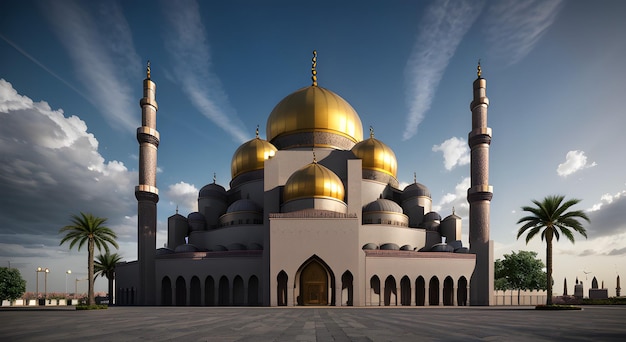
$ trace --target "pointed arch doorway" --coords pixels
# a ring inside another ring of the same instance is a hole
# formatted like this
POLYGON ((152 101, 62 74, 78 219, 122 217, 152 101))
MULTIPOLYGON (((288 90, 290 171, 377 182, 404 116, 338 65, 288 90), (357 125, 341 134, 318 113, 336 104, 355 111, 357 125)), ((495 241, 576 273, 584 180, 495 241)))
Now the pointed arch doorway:
POLYGON ((334 305, 334 275, 330 269, 323 260, 316 256, 313 256, 303 263, 299 270, 299 286, 298 305, 313 306, 317 306, 334 305))

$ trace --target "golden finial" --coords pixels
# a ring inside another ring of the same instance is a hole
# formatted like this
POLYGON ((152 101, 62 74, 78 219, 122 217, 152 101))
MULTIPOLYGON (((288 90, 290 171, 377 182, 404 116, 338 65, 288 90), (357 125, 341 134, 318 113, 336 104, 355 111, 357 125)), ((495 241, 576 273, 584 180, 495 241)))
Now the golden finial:
POLYGON ((370 138, 373 138, 374 136, 374 130, 372 126, 370 125, 369 129, 370 133, 370 138))
POLYGON ((314 150, 313 153, 313 163, 317 163, 315 152, 314 150))
POLYGON ((147 74, 147 78, 148 80, 152 77, 151 76, 150 62, 148 59, 147 64, 146 72, 147 74))
POLYGON ((215 185, 216 181, 216 174, 214 171, 213 178, 213 182, 215 185))
POLYGON ((455 215, 455 208, 453 205, 452 210, 452 215, 455 215))
POLYGON ((259 136, 259 125, 257 125, 256 128, 256 137, 258 140, 259 136))
POLYGON ((317 54, 316 50, 313 50, 312 67, 311 72, 312 70, 312 76, 311 78, 313 83, 311 84, 316 87, 317 85, 317 72, 316 68, 317 62, 317 54))
POLYGON ((479 58, 477 68, 477 77, 480 78, 481 78, 482 71, 481 66, 481 61, 479 58))
POLYGON ((176 206, 176 214, 180 213, 179 212, 179 209, 177 204, 176 206))
POLYGON ((416 181, 416 172, 414 172, 414 183, 418 183, 416 181))

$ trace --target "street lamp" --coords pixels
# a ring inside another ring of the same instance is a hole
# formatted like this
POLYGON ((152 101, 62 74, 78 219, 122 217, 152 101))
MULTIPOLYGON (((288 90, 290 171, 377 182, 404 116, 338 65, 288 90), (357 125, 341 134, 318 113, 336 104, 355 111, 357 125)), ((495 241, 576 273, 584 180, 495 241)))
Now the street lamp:
POLYGON ((44 281, 44 288, 45 294, 44 298, 47 299, 47 274, 49 273, 49 269, 47 268, 45 268, 44 279, 45 283, 44 281))
POLYGON ((39 291, 38 282, 39 276, 38 276, 40 272, 44 272, 45 278, 45 288, 46 298, 47 296, 47 274, 49 271, 49 269, 47 268, 38 267, 36 270, 36 286, 37 298, 39 301, 39 291))
POLYGON ((71 270, 67 270, 65 276, 65 293, 66 297, 69 297, 67 287, 67 278, 68 274, 71 274, 72 273, 71 270))

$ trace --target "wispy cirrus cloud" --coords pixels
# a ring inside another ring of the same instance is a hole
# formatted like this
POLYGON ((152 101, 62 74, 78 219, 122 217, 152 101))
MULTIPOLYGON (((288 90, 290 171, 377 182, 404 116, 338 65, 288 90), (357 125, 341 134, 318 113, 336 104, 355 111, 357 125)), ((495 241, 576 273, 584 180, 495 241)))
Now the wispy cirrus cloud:
POLYGON ((562 7, 562 0, 503 0, 492 3, 487 12, 485 31, 490 59, 509 66, 517 63, 529 54, 543 35, 554 22, 562 7))
POLYGON ((130 28, 118 3, 112 2, 103 2, 88 8, 82 3, 72 1, 48 2, 41 4, 55 32, 68 52, 80 80, 89 96, 88 100, 99 109, 110 125, 115 128, 121 128, 133 132, 139 124, 139 119, 136 115, 136 99, 132 97, 133 92, 130 84, 140 77, 143 70, 141 60, 135 51, 130 28))
POLYGON ((195 0, 173 2, 169 1, 161 1, 163 11, 170 29, 166 30, 165 45, 174 62, 175 76, 175 81, 179 83, 184 92, 199 111, 226 132, 232 135, 235 141, 243 142, 249 139, 247 134, 242 130, 243 124, 230 104, 227 96, 222 87, 220 79, 212 70, 210 47, 206 35, 206 30, 201 20, 199 5, 195 0))
POLYGON ((463 37, 473 24, 484 5, 484 1, 444 1, 434 3, 427 8, 420 22, 418 37, 413 48, 405 69, 406 87, 405 95, 409 112, 407 116, 406 128, 403 134, 403 139, 408 140, 416 134, 419 125, 425 117, 425 113, 430 109, 431 103, 443 74, 463 37))

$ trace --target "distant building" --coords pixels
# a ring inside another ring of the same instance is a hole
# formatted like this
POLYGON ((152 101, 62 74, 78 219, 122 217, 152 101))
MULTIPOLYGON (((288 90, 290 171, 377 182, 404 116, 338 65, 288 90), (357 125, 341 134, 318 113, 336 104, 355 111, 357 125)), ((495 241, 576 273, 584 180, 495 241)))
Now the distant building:
POLYGON ((142 100, 142 126, 136 131, 140 147, 138 198, 138 260, 116 265, 117 305, 252 305, 275 306, 326 305, 336 306, 423 305, 493 305, 493 243, 489 239, 489 209, 493 189, 488 184, 489 149, 492 131, 487 126, 486 80, 479 75, 473 86, 472 129, 469 135, 472 180, 468 195, 470 206, 470 248, 461 244, 461 218, 453 213, 444 218, 432 210, 431 191, 416 181, 400 190, 397 178, 397 159, 391 148, 374 136, 373 130, 364 138, 361 120, 350 104, 334 92, 317 85, 314 56, 312 84, 290 94, 277 104, 267 119, 267 140, 257 136, 239 147, 232 157, 229 190, 213 181, 198 191, 198 212, 169 216, 167 248, 156 249, 156 205, 158 201, 156 182, 156 157, 160 139, 156 126, 156 86, 150 77, 149 65, 142 100))

